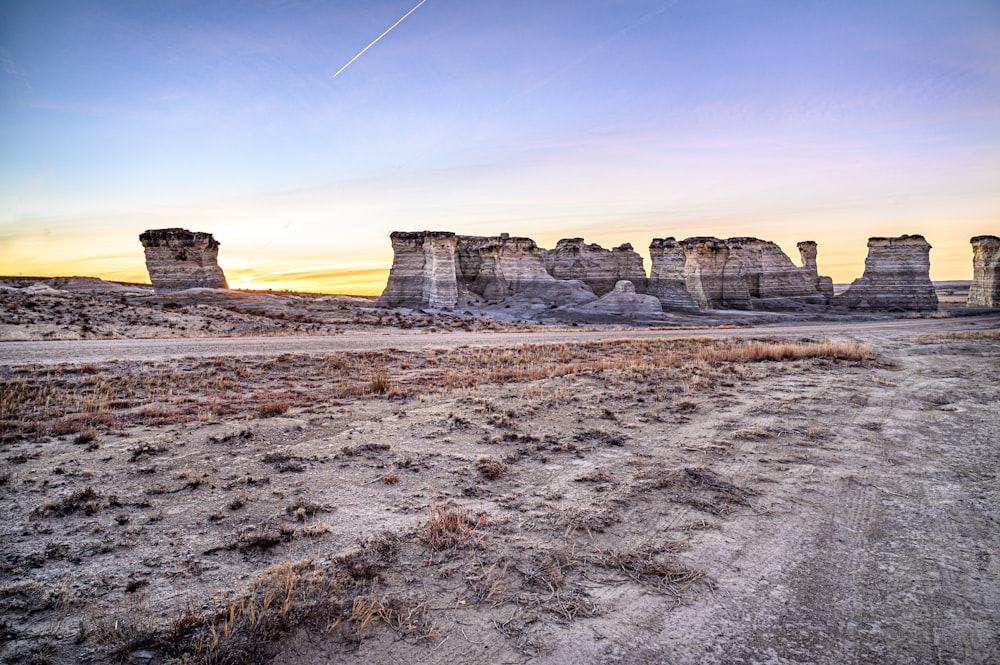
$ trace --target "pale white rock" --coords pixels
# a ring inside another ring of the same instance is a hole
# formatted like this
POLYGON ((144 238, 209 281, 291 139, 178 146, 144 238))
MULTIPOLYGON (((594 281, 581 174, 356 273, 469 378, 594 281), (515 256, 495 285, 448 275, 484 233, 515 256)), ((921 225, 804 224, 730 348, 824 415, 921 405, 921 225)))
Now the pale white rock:
POLYGON ((224 274, 218 263, 219 244, 210 233, 194 232, 179 228, 146 230, 139 238, 145 250, 146 267, 155 291, 159 293, 196 288, 228 289, 228 285, 224 274))
POLYGON ((967 301, 967 307, 994 308, 1000 308, 1000 237, 989 235, 984 235, 971 238, 973 253, 973 280, 971 284, 967 301))
POLYGON ((835 304, 854 309, 875 310, 926 311, 937 310, 938 299, 929 275, 930 262, 929 257, 930 245, 922 235, 904 235, 899 237, 873 237, 868 240, 868 252, 862 277, 855 279, 847 290, 834 299, 835 304))
POLYGON ((394 257, 387 285, 377 302, 383 306, 421 308, 452 308, 457 304, 458 298, 456 259, 457 236, 450 232, 425 231, 421 232, 394 232, 390 234, 394 257))
POLYGON ((700 312, 698 303, 687 289, 684 274, 685 255, 683 247, 674 237, 653 239, 649 247, 651 262, 650 274, 648 282, 647 293, 658 298, 663 309, 669 311, 700 312))
POLYGON ((627 243, 609 250, 595 243, 586 243, 583 238, 568 238, 559 240, 555 248, 544 252, 544 259, 547 272, 557 280, 578 280, 584 283, 598 296, 611 292, 618 281, 627 280, 634 284, 638 292, 646 292, 647 280, 642 257, 627 243))
MULTIPOLYGON (((683 277, 687 288, 700 307, 708 309, 747 309, 780 310, 825 305, 828 298, 826 291, 828 280, 816 275, 814 246, 805 245, 807 260, 804 266, 796 266, 776 243, 750 237, 737 237, 724 240, 710 237, 696 237, 686 239, 680 243, 684 253, 683 277)), ((832 292, 832 281, 828 288, 832 292)))

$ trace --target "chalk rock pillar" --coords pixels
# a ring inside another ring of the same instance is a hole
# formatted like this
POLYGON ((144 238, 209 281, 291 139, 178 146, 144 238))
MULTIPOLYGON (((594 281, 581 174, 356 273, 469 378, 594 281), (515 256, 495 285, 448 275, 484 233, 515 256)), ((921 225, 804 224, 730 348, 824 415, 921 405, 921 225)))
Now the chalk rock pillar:
POLYGON ((938 309, 938 299, 929 275, 929 251, 931 247, 922 235, 905 235, 898 237, 874 237, 869 239, 867 256, 863 276, 855 280, 846 292, 835 298, 835 304, 857 309, 876 310, 926 311, 938 309))
POLYGON ((145 263, 155 292, 160 293, 196 288, 210 288, 227 289, 228 285, 224 274, 217 261, 219 244, 210 233, 194 232, 179 228, 146 230, 138 237, 145 250, 145 263))
POLYGON ((741 245, 710 237, 692 237, 681 241, 685 256, 684 277, 688 292, 692 295, 702 309, 752 309, 743 258, 743 249, 741 245))
POLYGON ((684 274, 685 257, 683 247, 674 237, 652 239, 649 249, 651 261, 651 268, 648 286, 648 294, 658 298, 664 310, 691 312, 700 312, 698 303, 687 289, 684 274))
POLYGON ((967 307, 1000 308, 1000 237, 985 235, 973 237, 970 241, 973 249, 973 279, 969 292, 967 303, 967 307))
POLYGON ((817 243, 814 241, 802 241, 796 244, 800 254, 803 269, 806 271, 807 275, 813 282, 817 291, 828 299, 833 297, 834 293, 832 279, 827 276, 822 276, 818 274, 817 260, 817 243))
POLYGON ((451 308, 457 304, 456 255, 456 234, 449 232, 394 232, 390 234, 394 257, 387 284, 377 303, 389 307, 438 308, 442 309, 451 308))

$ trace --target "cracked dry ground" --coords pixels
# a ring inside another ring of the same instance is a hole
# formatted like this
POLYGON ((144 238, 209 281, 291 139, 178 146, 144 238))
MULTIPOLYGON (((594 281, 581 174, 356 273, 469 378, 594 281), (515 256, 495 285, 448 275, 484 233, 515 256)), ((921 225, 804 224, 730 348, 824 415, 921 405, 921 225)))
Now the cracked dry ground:
POLYGON ((231 662, 692 663, 997 662, 1000 658, 997 424, 1000 420, 1000 339, 991 331, 978 336, 871 337, 871 353, 859 344, 730 340, 657 340, 363 353, 12 368, 3 376, 2 571, 2 662, 231 662), (801 359, 764 360, 781 353, 800 353, 801 359))

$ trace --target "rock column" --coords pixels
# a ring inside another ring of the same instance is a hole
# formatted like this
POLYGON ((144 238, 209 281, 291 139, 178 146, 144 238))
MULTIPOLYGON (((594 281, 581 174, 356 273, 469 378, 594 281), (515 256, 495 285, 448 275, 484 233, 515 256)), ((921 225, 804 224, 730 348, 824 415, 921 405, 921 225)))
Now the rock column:
POLYGON ((973 279, 969 292, 967 307, 994 308, 1000 308, 1000 237, 986 235, 973 237, 971 241, 973 252, 973 279))
POLYGON ((931 247, 922 235, 905 235, 891 238, 877 237, 870 238, 863 276, 855 280, 846 292, 835 298, 834 303, 856 309, 911 311, 928 311, 938 309, 938 299, 929 275, 929 251, 931 247))
POLYGON ((457 303, 456 256, 456 234, 449 232, 393 232, 390 237, 394 253, 393 262, 386 288, 378 300, 378 304, 385 306, 444 308, 454 307, 457 303))
POLYGON ((219 244, 210 233, 194 232, 179 228, 146 230, 138 237, 145 250, 145 263, 155 292, 160 293, 196 288, 210 288, 227 289, 228 285, 224 274, 217 261, 219 244))

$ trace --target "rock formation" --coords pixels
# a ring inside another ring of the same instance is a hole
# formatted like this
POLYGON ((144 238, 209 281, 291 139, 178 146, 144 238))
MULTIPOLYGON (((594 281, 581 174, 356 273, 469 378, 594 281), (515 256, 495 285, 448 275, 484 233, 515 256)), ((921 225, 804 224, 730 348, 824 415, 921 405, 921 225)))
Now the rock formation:
POLYGON ((554 278, 560 280, 581 280, 598 296, 610 293, 619 281, 624 280, 632 282, 637 292, 645 293, 647 289, 647 280, 642 257, 627 243, 608 251, 597 244, 586 244, 582 238, 569 238, 560 240, 554 249, 547 251, 544 258, 546 271, 554 278))
POLYGON ((460 236, 457 244, 458 268, 457 275, 460 286, 490 302, 496 302, 508 297, 520 294, 538 294, 553 286, 556 280, 546 271, 543 252, 532 239, 520 237, 510 237, 507 233, 496 237, 460 236))
POLYGON ((832 280, 816 275, 815 242, 800 243, 800 252, 804 246, 808 256, 803 267, 795 266, 786 254, 773 242, 747 237, 730 238, 725 240, 709 237, 693 237, 680 242, 684 255, 683 276, 687 290, 702 308, 779 310, 826 304, 828 291, 832 295, 832 280))
POLYGON ((448 308, 454 307, 458 301, 456 274, 456 255, 457 237, 453 232, 394 232, 390 234, 394 257, 387 286, 377 303, 385 306, 448 308))
POLYGON ((880 310, 927 311, 937 309, 938 299, 929 275, 929 251, 931 247, 922 235, 905 235, 891 238, 875 237, 869 239, 867 256, 863 276, 855 280, 845 292, 834 299, 835 304, 854 309, 880 310))
POLYGON ((558 312, 549 312, 554 318, 587 321, 597 323, 627 322, 641 324, 655 324, 667 321, 660 300, 651 295, 637 293, 633 284, 625 279, 617 282, 613 290, 595 300, 585 304, 561 308, 558 312))
POLYGON ((146 266, 155 292, 159 293, 194 288, 229 288, 225 276, 217 261, 219 243, 208 233, 190 231, 178 228, 146 230, 139 238, 145 250, 146 266))
POLYGON ((832 278, 818 275, 817 260, 817 243, 814 241, 802 241, 796 244, 799 250, 803 268, 812 280, 817 291, 823 295, 828 299, 833 297, 834 293, 832 278))
POLYGON ((967 301, 967 307, 1000 308, 1000 237, 985 235, 973 237, 970 241, 973 249, 973 280, 971 284, 967 301))
POLYGON ((664 310, 695 312, 701 311, 698 304, 687 289, 684 274, 685 257, 683 246, 672 237, 662 239, 653 239, 649 248, 651 264, 647 293, 658 298, 664 310))

